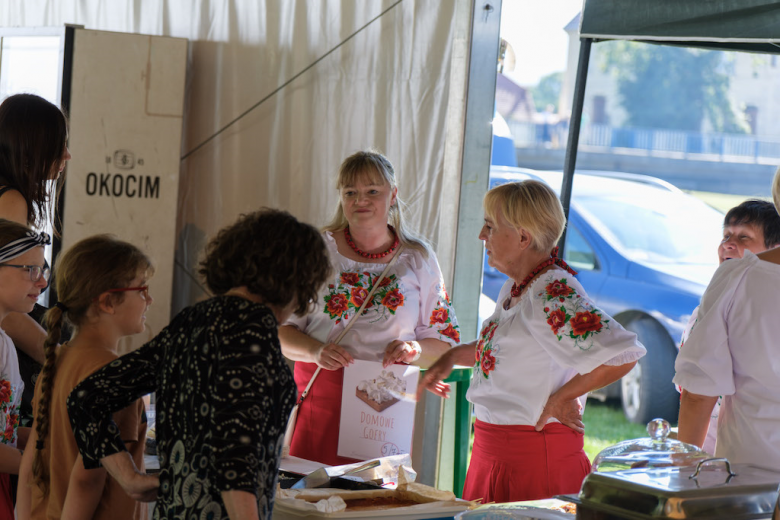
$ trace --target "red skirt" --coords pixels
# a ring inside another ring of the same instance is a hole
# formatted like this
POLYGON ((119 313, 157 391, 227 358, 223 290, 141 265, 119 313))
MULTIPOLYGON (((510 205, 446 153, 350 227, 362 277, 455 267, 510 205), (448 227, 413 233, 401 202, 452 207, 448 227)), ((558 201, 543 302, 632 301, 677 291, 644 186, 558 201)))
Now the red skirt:
POLYGON ((495 502, 508 502, 549 498, 556 495, 578 493, 584 478, 590 471, 591 465, 583 449, 583 435, 559 423, 548 423, 541 432, 536 432, 533 426, 511 425, 495 425, 477 420, 475 426, 474 444, 463 492, 463 498, 469 500, 482 499, 482 503, 495 502))
MULTIPOLYGON (((321 370, 305 400, 299 408, 297 420, 290 448, 290 455, 332 466, 358 462, 358 459, 337 456, 343 381, 343 368, 335 371, 321 370)), ((295 362, 294 375, 299 395, 303 392, 317 368, 315 363, 295 362)))
POLYGON ((14 520, 14 505, 12 497, 10 478, 10 474, 0 473, 0 520, 14 520))

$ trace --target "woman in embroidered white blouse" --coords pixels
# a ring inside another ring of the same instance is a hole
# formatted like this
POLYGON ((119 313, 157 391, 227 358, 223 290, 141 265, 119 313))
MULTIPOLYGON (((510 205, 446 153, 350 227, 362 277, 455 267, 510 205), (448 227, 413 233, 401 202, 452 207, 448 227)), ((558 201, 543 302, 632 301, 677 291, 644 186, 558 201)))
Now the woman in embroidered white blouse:
POLYGON ((399 361, 428 367, 444 352, 459 341, 458 326, 435 254, 425 243, 406 230, 398 197, 393 165, 381 154, 371 150, 358 152, 345 159, 340 168, 337 186, 340 198, 335 217, 323 232, 335 276, 319 295, 317 308, 307 316, 291 318, 279 331, 283 354, 296 362, 294 374, 300 396, 318 368, 322 368, 298 411, 298 417, 290 449, 291 455, 332 465, 349 463, 354 461, 337 455, 343 376, 343 368, 357 359, 381 362, 386 366, 399 361), (373 285, 401 246, 398 256, 362 313, 356 316, 373 285), (334 341, 352 320, 357 320, 338 344, 334 341))
POLYGON ((484 199, 485 223, 479 237, 485 244, 490 265, 509 276, 499 295, 496 311, 483 325, 479 340, 450 349, 430 368, 421 381, 419 392, 426 388, 443 397, 448 397, 449 385, 443 382, 455 365, 475 365, 467 397, 475 406, 476 419, 474 445, 463 494, 465 499, 502 502, 547 498, 557 494, 578 492, 582 481, 591 468, 583 449, 582 405, 588 392, 611 383, 628 373, 645 351, 634 334, 625 330, 590 301, 569 267, 560 259, 554 246, 563 232, 565 219, 561 205, 554 193, 546 184, 531 180, 501 185, 489 191, 484 199))

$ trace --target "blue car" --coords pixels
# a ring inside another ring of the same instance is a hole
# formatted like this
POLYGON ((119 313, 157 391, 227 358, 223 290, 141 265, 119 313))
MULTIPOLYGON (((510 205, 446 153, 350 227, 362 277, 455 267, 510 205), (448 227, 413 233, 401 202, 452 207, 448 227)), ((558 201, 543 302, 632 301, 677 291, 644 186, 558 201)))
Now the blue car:
MULTIPOLYGON (((723 214, 694 197, 659 179, 647 176, 609 172, 578 172, 574 179, 564 258, 578 273, 577 278, 597 305, 626 328, 636 333, 648 352, 631 372, 620 381, 594 395, 600 398, 620 398, 626 416, 631 422, 646 423, 657 416, 676 422, 680 396, 673 387, 674 363, 681 334, 717 266, 717 247, 721 239, 723 214)), ((492 166, 490 188, 507 182, 535 179, 545 182, 559 193, 562 179, 561 172, 542 172, 517 168, 492 166)), ((495 300, 507 277, 490 266, 484 259, 482 296, 495 300)))

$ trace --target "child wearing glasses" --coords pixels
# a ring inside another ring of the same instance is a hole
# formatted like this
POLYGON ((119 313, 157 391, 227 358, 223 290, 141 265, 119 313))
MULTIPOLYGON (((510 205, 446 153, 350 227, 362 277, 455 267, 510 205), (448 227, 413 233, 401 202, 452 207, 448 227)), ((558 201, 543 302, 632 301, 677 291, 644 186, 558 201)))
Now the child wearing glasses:
POLYGON ((305 316, 331 271, 326 245, 317 229, 280 210, 265 209, 242 216, 210 240, 200 271, 214 296, 184 309, 149 343, 99 370, 78 385, 68 397, 68 410, 77 440, 85 464, 89 467, 103 466, 122 483, 125 490, 144 501, 156 497, 155 518, 159 518, 271 520, 285 427, 296 397, 294 378, 281 352, 277 329, 294 312, 305 316), (111 418, 111 412, 154 390, 156 399, 156 439, 160 470, 159 479, 138 473, 111 418))
MULTIPOLYGON (((33 402, 35 420, 20 471, 17 512, 21 519, 71 518, 143 519, 147 517, 146 506, 131 499, 103 469, 86 470, 79 454, 66 409, 66 399, 76 385, 99 368, 117 359, 117 349, 120 338, 144 331, 145 311, 152 304, 147 282, 153 271, 150 259, 136 247, 108 235, 98 235, 79 241, 58 259, 56 285, 59 302, 44 316, 49 335, 44 345, 45 362, 35 390, 33 402), (67 322, 75 329, 71 340, 58 347, 63 322, 67 322)), ((143 450, 145 445, 146 425, 143 401, 138 399, 113 415, 120 436, 138 467, 143 471, 143 450)))
MULTIPOLYGON (((49 235, 33 233, 26 226, 0 218, 0 321, 13 312, 26 313, 31 311, 39 295, 47 287, 48 271, 44 266, 44 245, 49 243, 49 235)), ((18 474, 22 455, 20 450, 24 448, 29 434, 29 428, 19 428, 19 410, 24 386, 19 370, 17 354, 13 343, 4 330, 0 329, 0 520, 14 520, 10 474, 18 474)))
MULTIPOLYGON (((68 122, 60 108, 36 94, 22 93, 9 96, 0 103, 0 217, 28 226, 32 229, 45 230, 50 226, 57 230, 59 223, 55 218, 58 195, 62 187, 62 182, 56 182, 61 176, 71 156, 67 148, 68 122)), ((31 314, 11 313, 2 321, 2 328, 12 339, 17 350, 21 374, 26 386, 22 399, 20 419, 22 425, 29 426, 32 422, 31 405, 34 383, 44 361, 43 344, 47 334, 39 323, 44 309, 37 305, 31 314)))

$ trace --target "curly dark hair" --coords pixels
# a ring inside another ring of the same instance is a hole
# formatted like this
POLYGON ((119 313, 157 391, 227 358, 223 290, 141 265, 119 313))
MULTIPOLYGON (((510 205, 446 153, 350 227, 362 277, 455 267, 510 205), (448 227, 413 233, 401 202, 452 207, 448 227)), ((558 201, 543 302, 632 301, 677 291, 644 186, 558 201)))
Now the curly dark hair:
POLYGON ((266 208, 240 216, 237 222, 223 229, 207 244, 205 258, 201 263, 199 272, 204 278, 209 289, 216 295, 221 295, 233 288, 244 286, 268 304, 283 307, 295 302, 295 313, 301 316, 309 312, 311 302, 316 301, 319 290, 331 274, 331 266, 325 243, 317 229, 308 224, 300 222, 288 212, 266 208))

